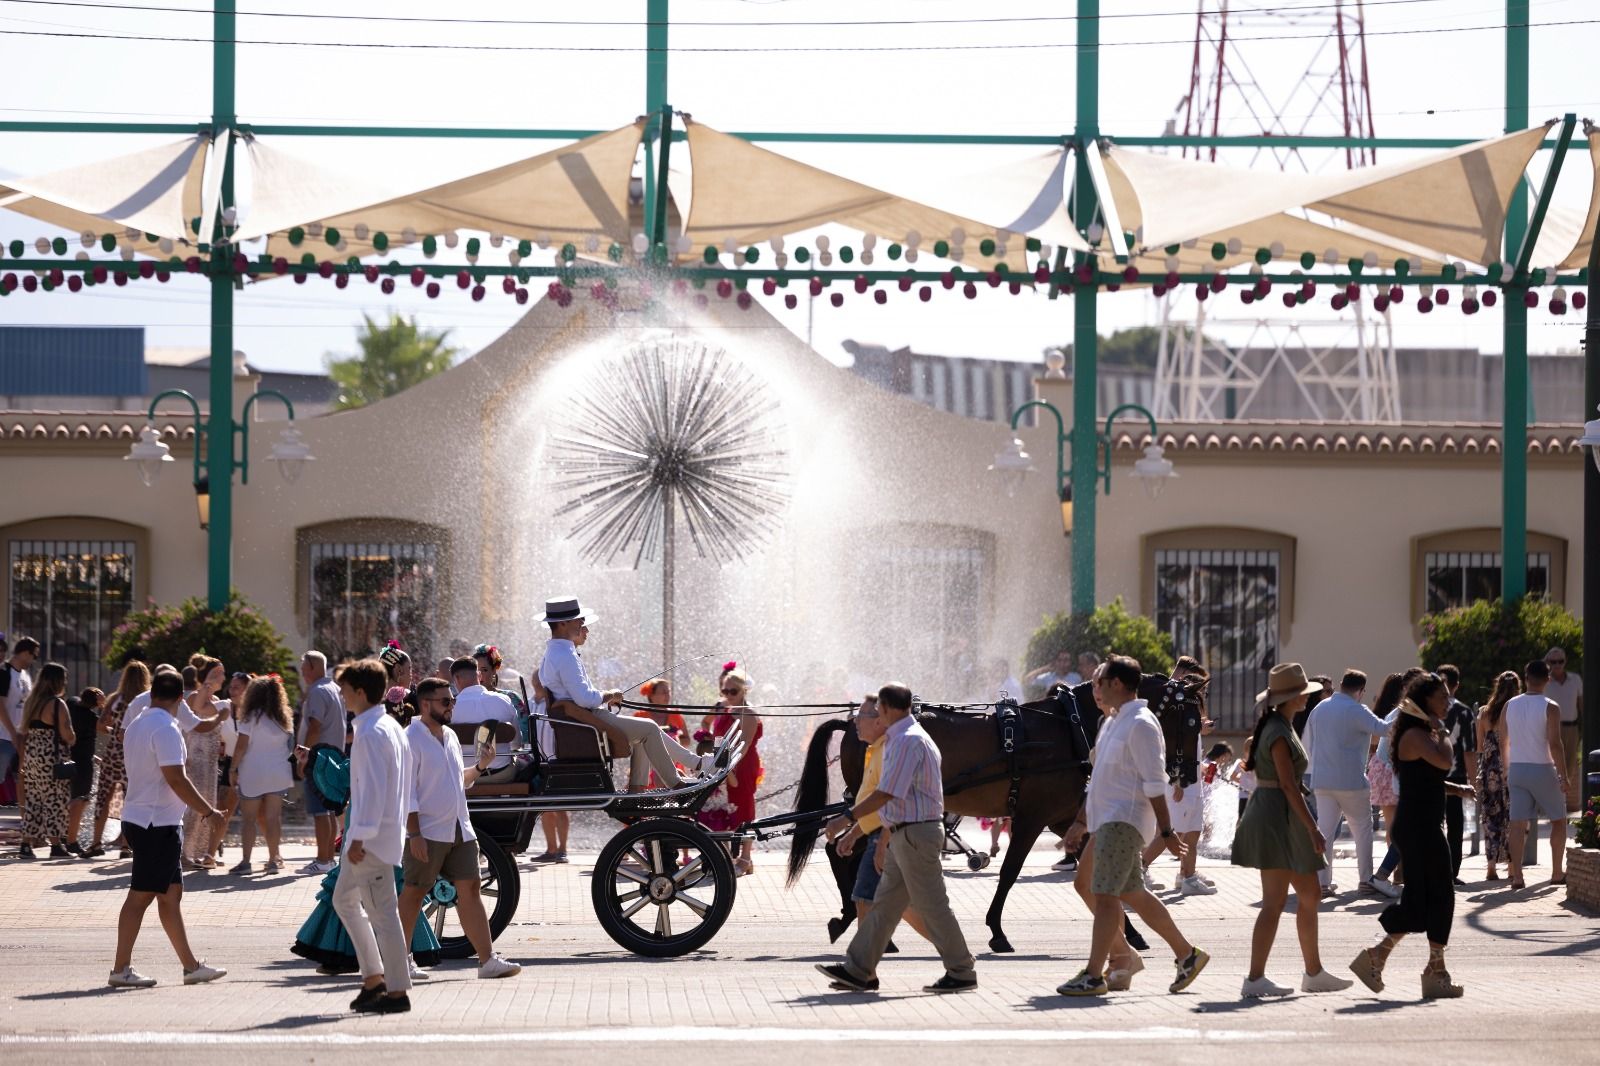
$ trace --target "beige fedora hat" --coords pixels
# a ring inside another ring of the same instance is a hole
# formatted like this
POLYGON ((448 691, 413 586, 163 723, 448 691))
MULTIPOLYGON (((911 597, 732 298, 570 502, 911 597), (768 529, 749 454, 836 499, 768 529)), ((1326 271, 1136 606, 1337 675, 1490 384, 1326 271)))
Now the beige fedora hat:
POLYGON ((1309 680, 1302 665, 1298 663, 1286 663, 1276 665, 1270 670, 1268 688, 1257 695, 1257 705, 1264 703, 1270 706, 1276 706, 1302 694, 1309 694, 1321 691, 1323 684, 1309 680))

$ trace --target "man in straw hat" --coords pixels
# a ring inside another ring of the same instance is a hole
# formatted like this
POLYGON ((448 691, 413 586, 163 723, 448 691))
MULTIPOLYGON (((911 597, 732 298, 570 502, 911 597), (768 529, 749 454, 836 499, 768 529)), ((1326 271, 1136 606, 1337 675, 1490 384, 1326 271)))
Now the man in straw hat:
POLYGON ((1093 755, 1094 766, 1085 803, 1088 831, 1094 834, 1094 865, 1091 888, 1094 895, 1094 921, 1089 960, 1081 973, 1056 989, 1065 996, 1100 996, 1108 991, 1105 969, 1117 931, 1123 926, 1125 903, 1173 949, 1176 973, 1168 991, 1175 994, 1188 987, 1205 967, 1210 955, 1190 943, 1178 929, 1163 903, 1144 887, 1141 854, 1147 843, 1159 837, 1180 860, 1187 850, 1172 827, 1166 798, 1168 790, 1164 739, 1158 721, 1136 693, 1143 674, 1138 661, 1114 654, 1096 668, 1092 679, 1096 704, 1114 714, 1102 724, 1093 755))
POLYGON ((537 619, 547 622, 552 633, 538 674, 543 685, 549 690, 551 702, 565 701, 574 705, 595 727, 622 735, 628 741, 630 758, 629 791, 644 791, 652 768, 660 781, 673 788, 690 783, 694 778, 684 778, 677 769, 678 763, 705 773, 714 767, 715 752, 700 756, 667 737, 663 730, 650 719, 621 716, 614 710, 624 697, 621 690, 602 691, 591 684, 578 649, 587 641, 590 619, 575 596, 547 600, 546 611, 537 619))

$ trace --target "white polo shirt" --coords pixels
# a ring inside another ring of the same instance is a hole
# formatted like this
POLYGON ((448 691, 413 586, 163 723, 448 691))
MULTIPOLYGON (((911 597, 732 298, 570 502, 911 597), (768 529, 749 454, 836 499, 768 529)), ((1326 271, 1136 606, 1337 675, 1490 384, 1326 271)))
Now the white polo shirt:
POLYGON ((437 738, 421 719, 417 717, 406 727, 406 738, 409 746, 413 785, 406 814, 417 814, 421 834, 426 840, 453 844, 459 827, 462 842, 475 840, 466 801, 463 779, 462 749, 452 730, 445 728, 437 738))

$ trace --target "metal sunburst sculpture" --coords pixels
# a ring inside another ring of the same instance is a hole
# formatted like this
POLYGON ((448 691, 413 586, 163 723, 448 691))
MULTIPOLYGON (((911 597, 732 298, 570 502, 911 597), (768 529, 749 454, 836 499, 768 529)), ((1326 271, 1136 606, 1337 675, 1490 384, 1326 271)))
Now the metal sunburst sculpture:
POLYGON ((665 340, 637 345, 596 365, 569 406, 570 416, 555 435, 551 455, 560 474, 554 487, 569 498, 555 514, 577 516, 571 529, 585 558, 601 563, 631 554, 634 568, 661 555, 663 568, 663 653, 668 667, 674 660, 675 530, 680 513, 697 553, 723 564, 746 557, 770 537, 788 500, 788 461, 779 438, 778 406, 751 372, 722 349, 691 341, 665 340))

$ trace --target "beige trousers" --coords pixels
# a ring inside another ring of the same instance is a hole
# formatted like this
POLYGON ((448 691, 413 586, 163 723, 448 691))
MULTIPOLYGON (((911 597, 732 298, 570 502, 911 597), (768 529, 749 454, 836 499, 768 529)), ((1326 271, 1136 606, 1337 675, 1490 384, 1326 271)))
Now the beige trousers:
MULTIPOLYGON (((865 980, 875 976, 877 966, 894 931, 908 906, 915 909, 925 923, 928 939, 936 946, 949 976, 965 980, 975 979, 975 961, 948 901, 941 861, 941 850, 944 839, 943 825, 937 822, 905 826, 890 834, 884 871, 870 910, 861 922, 847 950, 845 966, 856 976, 865 980)), ((873 861, 869 854, 862 861, 873 861)))
POLYGON ((629 789, 641 789, 647 785, 650 771, 654 769, 658 779, 664 787, 672 787, 679 778, 675 763, 691 768, 698 765, 699 756, 672 739, 651 719, 619 714, 607 708, 599 708, 589 712, 628 738, 630 764, 629 789))

